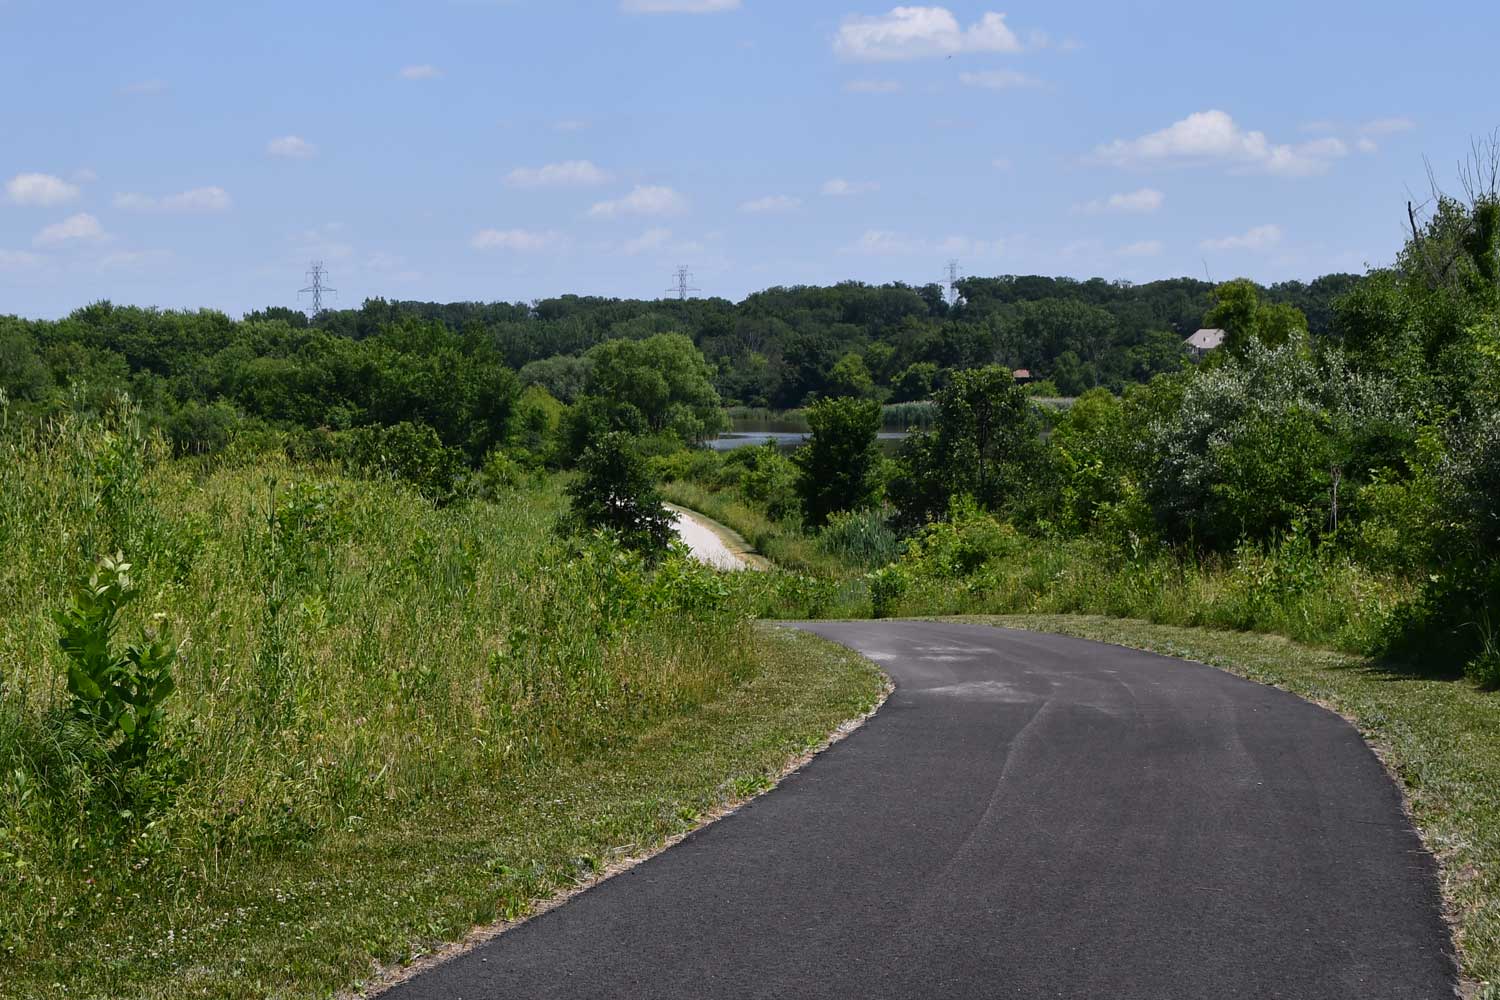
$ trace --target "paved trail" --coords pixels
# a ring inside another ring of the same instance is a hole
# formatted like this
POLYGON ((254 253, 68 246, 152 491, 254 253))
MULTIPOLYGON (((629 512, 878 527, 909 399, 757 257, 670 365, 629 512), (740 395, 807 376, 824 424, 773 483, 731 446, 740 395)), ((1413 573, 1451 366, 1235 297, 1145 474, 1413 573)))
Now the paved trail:
POLYGON ((393 1000, 567 997, 690 998, 767 997, 861 998, 982 997, 1177 1000, 1345 998, 1419 1000, 1454 996, 1452 961, 1431 860, 1412 831, 1390 779, 1350 725, 1313 705, 1209 668, 1081 640, 955 624, 866 622, 801 626, 872 656, 898 683, 894 696, 868 724, 767 795, 643 865, 387 994, 393 1000))

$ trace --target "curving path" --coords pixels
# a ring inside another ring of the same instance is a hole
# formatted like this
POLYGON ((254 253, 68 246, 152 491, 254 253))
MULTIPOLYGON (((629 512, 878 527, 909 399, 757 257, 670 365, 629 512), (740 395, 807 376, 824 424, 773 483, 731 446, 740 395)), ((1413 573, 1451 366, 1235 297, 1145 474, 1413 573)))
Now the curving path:
POLYGON ((1400 797, 1375 757, 1347 723, 1314 705, 1207 667, 1076 639, 957 624, 866 622, 798 625, 871 656, 894 678, 898 690, 869 723, 769 793, 661 855, 462 957, 390 991, 391 1000, 570 997, 1105 998, 1109 1000, 1379 998, 1421 1000, 1454 996, 1454 970, 1432 863, 1403 813, 1400 797))

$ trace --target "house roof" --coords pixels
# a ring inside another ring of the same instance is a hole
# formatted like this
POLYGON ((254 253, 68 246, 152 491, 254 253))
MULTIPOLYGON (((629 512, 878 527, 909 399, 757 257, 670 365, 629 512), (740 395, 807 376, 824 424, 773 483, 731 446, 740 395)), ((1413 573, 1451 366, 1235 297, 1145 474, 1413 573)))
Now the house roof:
POLYGON ((1017 369, 1013 371, 1013 378, 1018 379, 1027 379, 1031 378, 1031 372, 1027 369, 1017 369))
POLYGON ((1227 335, 1224 330, 1216 328, 1202 328, 1186 339, 1186 344, 1193 348, 1206 351, 1215 349, 1223 345, 1227 335))

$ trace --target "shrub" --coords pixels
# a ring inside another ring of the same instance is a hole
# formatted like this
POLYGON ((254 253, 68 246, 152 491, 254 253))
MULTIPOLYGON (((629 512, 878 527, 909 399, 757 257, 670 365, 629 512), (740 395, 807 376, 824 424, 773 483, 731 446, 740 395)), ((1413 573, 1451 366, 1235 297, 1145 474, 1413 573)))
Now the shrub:
POLYGON ((876 442, 881 419, 879 403, 845 397, 818 400, 807 412, 811 435, 809 442, 796 452, 794 459, 799 472, 796 489, 801 501, 805 521, 811 526, 822 526, 834 512, 868 508, 878 500, 880 455, 876 442))
POLYGON ((610 531, 629 550, 655 558, 664 555, 674 534, 671 516, 663 506, 661 497, 632 437, 619 432, 605 434, 584 452, 580 462, 580 478, 567 488, 571 500, 570 527, 575 531, 610 531))
POLYGON ((926 526, 912 542, 907 557, 907 562, 922 575, 944 578, 960 578, 969 576, 988 563, 1020 551, 1024 542, 1014 527, 981 510, 972 497, 960 496, 951 501, 949 519, 926 526))
POLYGON ((899 564, 892 564, 870 573, 866 578, 871 599, 872 617, 879 619, 889 617, 896 604, 907 591, 910 581, 906 573, 899 564))
POLYGON ((451 501, 455 494, 455 486, 464 466, 462 451, 444 446, 435 430, 426 424, 402 422, 391 426, 358 428, 347 433, 344 439, 344 457, 352 471, 368 476, 388 477, 412 485, 426 498, 440 505, 451 501))

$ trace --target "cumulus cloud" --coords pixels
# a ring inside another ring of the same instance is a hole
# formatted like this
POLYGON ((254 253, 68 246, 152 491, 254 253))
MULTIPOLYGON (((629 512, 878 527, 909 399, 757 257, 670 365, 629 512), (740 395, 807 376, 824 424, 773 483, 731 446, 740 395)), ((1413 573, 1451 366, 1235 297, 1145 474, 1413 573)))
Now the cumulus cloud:
POLYGON ((622 0, 620 9, 628 13, 659 14, 676 13, 699 14, 725 12, 741 8, 741 0, 622 0))
POLYGON ((589 215, 596 218, 611 218, 628 215, 668 215, 679 214, 687 210, 687 199, 670 187, 637 185, 630 193, 619 199, 598 202, 591 207, 589 215))
POLYGON ((1201 248, 1209 250, 1263 250, 1271 248, 1280 243, 1283 235, 1281 228, 1273 223, 1254 227, 1243 234, 1202 241, 1201 248))
POLYGON ((109 238, 96 217, 88 213, 79 213, 44 228, 34 238, 34 244, 41 247, 56 246, 72 243, 99 243, 109 238))
POLYGON ((311 158, 317 154, 317 146, 299 136, 293 135, 287 135, 273 139, 268 142, 266 150, 269 155, 286 158, 299 159, 311 158))
POLYGON ((1074 211, 1083 214, 1119 213, 1124 214, 1145 214, 1154 212, 1160 209, 1164 203, 1164 196, 1162 192, 1151 188, 1142 188, 1132 192, 1114 194, 1104 199, 1097 199, 1077 204, 1073 207, 1074 211))
POLYGON ((433 79, 441 76, 441 71, 435 66, 428 64, 415 64, 405 66, 399 70, 398 75, 400 79, 411 81, 417 81, 433 79))
POLYGON ((1306 175, 1325 171, 1332 161, 1347 154, 1348 150, 1342 140, 1331 137, 1295 145, 1272 143, 1263 132, 1242 129, 1229 114, 1220 110, 1209 110, 1192 114, 1163 129, 1132 140, 1118 140, 1096 147, 1094 158, 1102 162, 1123 166, 1224 164, 1240 170, 1252 170, 1285 175, 1306 175))
POLYGON ((76 199, 80 193, 78 187, 53 175, 38 173, 24 173, 11 178, 6 184, 6 191, 10 201, 19 205, 46 207, 65 203, 76 199))
POLYGON ((844 92, 852 94, 882 95, 900 92, 903 86, 897 81, 886 80, 860 79, 846 82, 842 88, 844 92))
POLYGON ((946 8, 934 6, 899 6, 882 15, 845 17, 833 42, 834 52, 842 58, 859 61, 896 61, 968 53, 1012 53, 1021 51, 1023 47, 1018 37, 1006 24, 1004 14, 990 12, 982 15, 979 21, 964 29, 953 13, 946 8))
POLYGON ((490 228, 479 231, 471 240, 471 246, 480 250, 500 249, 516 252, 539 252, 555 248, 563 242, 562 236, 556 232, 546 231, 535 231, 517 228, 504 230, 490 228))
POLYGON ((821 191, 825 196, 846 197, 870 193, 879 190, 879 183, 866 181, 860 182, 854 182, 841 178, 833 178, 823 184, 821 191))
POLYGON ((802 203, 801 199, 792 196, 782 195, 771 195, 745 202, 740 205, 740 210, 745 213, 760 214, 783 213, 793 211, 800 207, 802 203))
POLYGON ((1158 240, 1143 240, 1122 246, 1116 251, 1119 256, 1126 257, 1146 257, 1160 255, 1164 248, 1163 243, 1158 240))
POLYGON ((166 196, 151 196, 135 193, 121 193, 114 198, 114 206, 120 210, 174 214, 201 214, 225 212, 232 208, 232 199, 223 188, 215 186, 197 188, 166 196))
POLYGON ((969 86, 997 90, 1006 89, 1033 88, 1041 85, 1041 81, 1018 71, 1003 69, 971 72, 965 72, 960 75, 960 81, 969 86))
POLYGON ((610 181, 610 174, 587 160, 572 160, 534 168, 520 167, 514 169, 506 176, 506 182, 509 186, 526 188, 593 186, 610 181))

